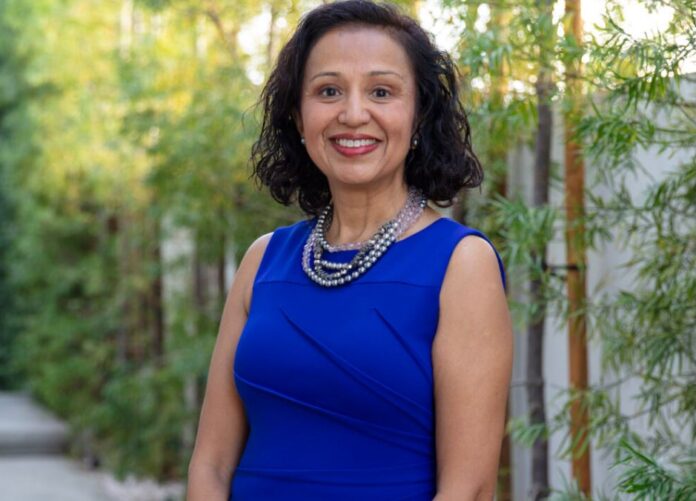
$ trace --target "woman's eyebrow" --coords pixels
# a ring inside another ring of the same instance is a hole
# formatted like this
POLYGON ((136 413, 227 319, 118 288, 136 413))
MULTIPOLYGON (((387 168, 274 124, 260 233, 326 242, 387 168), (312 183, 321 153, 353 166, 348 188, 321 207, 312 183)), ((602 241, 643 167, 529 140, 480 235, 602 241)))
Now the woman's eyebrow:
POLYGON ((396 76, 401 79, 405 81, 404 77, 400 74, 394 71, 386 70, 376 70, 378 71, 373 71, 369 72, 369 76, 375 76, 392 75, 396 76))
POLYGON ((317 78, 325 76, 331 76, 335 77, 339 76, 339 73, 337 72, 320 72, 310 78, 310 82, 317 78))
MULTIPOLYGON (((368 76, 375 76, 392 75, 396 76, 402 80, 405 80, 403 76, 398 73, 394 71, 386 70, 373 70, 368 73, 368 76)), ((336 77, 340 76, 339 72, 330 71, 321 72, 316 74, 310 78, 310 82, 317 78, 325 76, 336 77)))

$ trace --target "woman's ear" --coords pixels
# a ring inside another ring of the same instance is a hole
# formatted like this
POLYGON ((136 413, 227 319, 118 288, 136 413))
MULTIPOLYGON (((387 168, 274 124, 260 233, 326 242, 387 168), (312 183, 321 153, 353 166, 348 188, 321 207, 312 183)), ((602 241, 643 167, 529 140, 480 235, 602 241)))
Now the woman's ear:
POLYGON ((304 136, 302 118, 300 112, 297 110, 293 110, 291 114, 291 116, 300 135, 302 137, 304 136))

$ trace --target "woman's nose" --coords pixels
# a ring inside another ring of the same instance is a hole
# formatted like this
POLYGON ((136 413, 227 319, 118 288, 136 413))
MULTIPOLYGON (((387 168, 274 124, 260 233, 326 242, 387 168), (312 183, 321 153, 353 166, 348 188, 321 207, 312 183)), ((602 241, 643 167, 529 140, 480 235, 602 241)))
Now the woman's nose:
POLYGON ((369 121, 370 119, 370 113, 362 96, 354 93, 345 100, 345 106, 339 115, 339 123, 353 127, 361 125, 369 121))

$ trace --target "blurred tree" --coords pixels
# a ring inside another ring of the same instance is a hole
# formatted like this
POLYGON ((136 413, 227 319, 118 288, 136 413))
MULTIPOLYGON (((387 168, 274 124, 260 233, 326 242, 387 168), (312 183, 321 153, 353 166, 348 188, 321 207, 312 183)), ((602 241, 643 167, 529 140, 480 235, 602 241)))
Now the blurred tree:
POLYGON ((27 74, 37 50, 38 42, 26 33, 37 27, 31 24, 35 7, 21 2, 9 0, 0 4, 0 344, 3 348, 0 352, 0 388, 14 388, 21 383, 21 368, 14 361, 15 341, 20 332, 19 319, 21 301, 17 300, 18 292, 13 281, 15 260, 11 250, 14 239, 20 230, 18 222, 17 204, 21 202, 21 192, 17 191, 18 173, 33 167, 39 141, 34 128, 34 117, 30 114, 31 103, 41 101, 50 90, 47 86, 31 81, 27 74))
MULTIPOLYGON (((556 57, 557 25, 552 16, 552 3, 542 1, 525 1, 502 4, 464 3, 453 0, 444 3, 455 12, 460 39, 457 49, 460 67, 469 87, 467 101, 472 103, 471 118, 474 145, 486 167, 487 179, 484 185, 484 197, 471 200, 458 210, 459 214, 485 228, 512 257, 507 259, 512 282, 520 284, 529 281, 527 304, 514 305, 527 331, 526 387, 529 412, 529 425, 538 430, 544 430, 546 419, 543 368, 543 337, 549 289, 549 274, 546 262, 547 249, 555 216, 548 207, 551 170, 552 103, 556 98, 554 61, 556 57), (532 207, 525 207, 518 194, 507 192, 508 156, 520 143, 534 149, 534 166, 530 202, 532 207), (500 214, 514 215, 524 225, 515 230, 500 214), (503 206, 495 209, 490 206, 490 200, 498 200, 503 206)), ((539 433, 533 442, 532 461, 532 498, 537 499, 548 495, 548 445, 544 433, 539 433)))
POLYGON ((10 198, 9 173, 9 147, 14 135, 9 123, 12 118, 17 116, 17 108, 20 103, 25 84, 23 80, 22 69, 17 67, 22 64, 17 60, 16 33, 8 18, 7 5, 0 3, 0 346, 4 347, 0 355, 0 388, 12 387, 14 381, 13 372, 10 365, 16 332, 11 328, 9 319, 13 308, 11 287, 9 281, 9 270, 10 264, 8 252, 13 214, 10 198))
POLYGON ((2 86, 2 102, 19 103, 9 116, 3 107, 2 133, 6 135, 6 117, 12 118, 13 146, 0 142, 3 176, 12 181, 16 220, 6 262, 12 262, 11 277, 19 311, 18 344, 12 362, 27 372, 27 383, 37 397, 70 421, 80 438, 75 449, 121 474, 131 472, 163 478, 181 477, 185 471, 191 444, 186 432, 194 426, 200 402, 195 389, 203 384, 225 293, 225 270, 232 251, 237 257, 258 234, 300 215, 271 204, 269 196, 257 193, 249 181, 246 158, 257 127, 252 108, 258 90, 246 75, 247 57, 236 43, 241 26, 266 9, 266 3, 123 0, 96 8, 87 0, 43 0, 29 4, 17 1, 3 2, 3 17, 18 35, 2 32, 0 55, 18 53, 30 45, 36 52, 29 64, 0 77, 3 84, 30 78, 32 85, 53 89, 40 100, 29 95, 24 103, 11 85, 2 86), (188 230, 194 242, 192 283, 166 304, 162 277, 177 271, 162 261, 162 246, 176 229, 188 230), (180 405, 182 393, 191 397, 187 409, 180 405))

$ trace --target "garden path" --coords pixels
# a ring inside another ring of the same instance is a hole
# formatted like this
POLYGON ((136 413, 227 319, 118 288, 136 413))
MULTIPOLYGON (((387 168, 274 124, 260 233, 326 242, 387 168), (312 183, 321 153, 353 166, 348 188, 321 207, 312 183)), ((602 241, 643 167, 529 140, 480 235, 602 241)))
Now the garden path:
POLYGON ((67 443, 68 431, 66 425, 38 405, 27 394, 18 392, 0 392, 0 501, 100 501, 112 499, 106 493, 103 473, 91 471, 76 461, 67 458, 64 454, 67 443))

